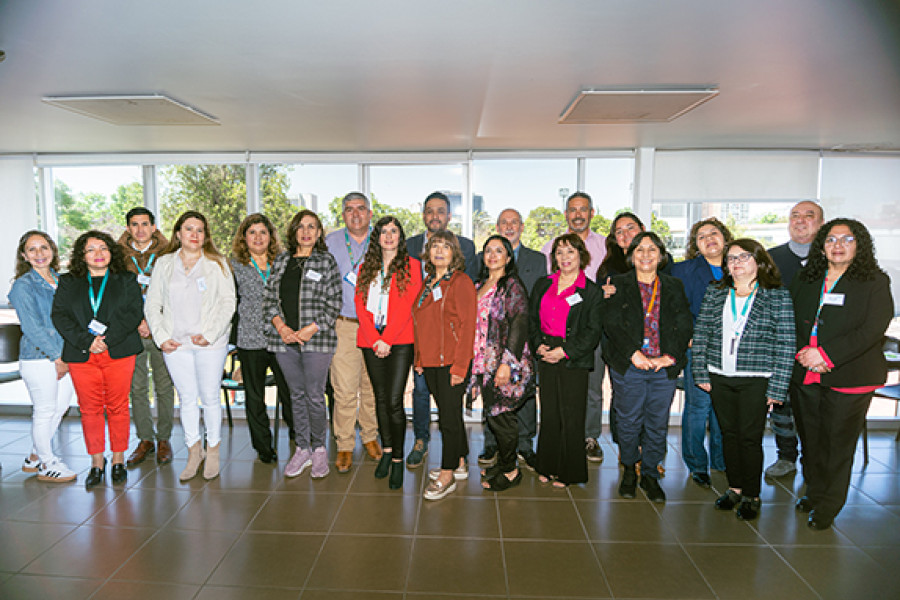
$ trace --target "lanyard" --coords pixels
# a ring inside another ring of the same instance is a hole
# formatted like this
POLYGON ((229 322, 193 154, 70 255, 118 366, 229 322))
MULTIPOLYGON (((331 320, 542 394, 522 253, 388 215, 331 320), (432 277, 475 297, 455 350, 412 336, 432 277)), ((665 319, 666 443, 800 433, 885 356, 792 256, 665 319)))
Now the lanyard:
POLYGON ((149 258, 146 266, 143 270, 134 256, 131 256, 131 260, 132 260, 140 275, 144 275, 152 271, 152 265, 155 257, 155 253, 152 253, 149 258))
POLYGON ((835 288, 841 277, 839 276, 829 288, 827 288, 828 278, 827 270, 820 292, 820 296, 817 311, 815 317, 811 334, 813 336, 817 336, 817 332, 820 314, 824 304, 824 300, 826 293, 831 293, 835 288))
POLYGON ((351 264, 351 272, 356 270, 357 267, 363 259, 366 253, 369 241, 369 237, 371 233, 371 227, 370 227, 365 240, 362 245, 363 245, 362 253, 358 260, 354 261, 350 237, 346 228, 344 230, 345 243, 351 264))
POLYGON ((730 303, 734 329, 731 344, 731 355, 735 353, 736 346, 743 334, 747 319, 747 315, 756 293, 758 289, 758 281, 754 286, 753 290, 746 300, 741 311, 740 317, 738 317, 736 303, 736 291, 733 287, 729 292, 730 296, 730 303))
POLYGON ((257 272, 264 282, 268 282, 267 281, 271 273, 271 264, 267 264, 267 268, 264 274, 258 265, 252 255, 250 259, 257 272))
POLYGON ((651 297, 647 308, 645 312, 645 320, 651 317, 654 305, 656 301, 658 293, 659 277, 657 276, 654 281, 651 297))
POLYGON ((102 281, 99 292, 95 297, 90 274, 88 273, 87 277, 89 286, 89 298, 95 319, 102 301, 109 274, 109 269, 107 269, 102 281))

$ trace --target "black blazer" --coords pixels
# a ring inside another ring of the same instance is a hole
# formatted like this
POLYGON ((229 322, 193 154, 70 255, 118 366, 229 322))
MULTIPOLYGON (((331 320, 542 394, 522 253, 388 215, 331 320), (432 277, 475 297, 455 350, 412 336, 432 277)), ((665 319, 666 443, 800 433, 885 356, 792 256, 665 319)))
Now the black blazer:
MULTIPOLYGON (((138 354, 144 350, 137 329, 143 318, 143 301, 140 287, 134 274, 129 272, 111 273, 97 315, 97 320, 106 325, 105 340, 111 358, 117 359, 138 354)), ((88 282, 87 277, 76 277, 68 273, 60 277, 52 308, 51 317, 55 327, 64 340, 62 358, 64 362, 78 363, 87 362, 90 356, 89 348, 95 337, 88 330, 88 325, 94 318, 89 299, 88 282)))
MULTIPOLYGON (((465 272, 473 282, 477 280, 480 269, 480 261, 476 261, 475 247, 473 242, 469 239, 465 237, 457 235, 461 250, 463 254, 466 265, 465 272)), ((419 234, 406 239, 408 254, 412 257, 421 260, 423 265, 423 274, 425 258, 421 256, 424 246, 425 234, 419 234)))
MULTIPOLYGON (((578 291, 583 300, 571 307, 567 318, 565 340, 562 346, 568 357, 566 367, 594 370, 594 352, 600 340, 603 305, 604 305, 602 288, 586 277, 586 287, 578 291)), ((535 354, 535 361, 539 363, 541 359, 535 352, 543 342, 544 335, 540 326, 540 307, 542 298, 552 285, 551 277, 547 276, 536 282, 529 301, 529 337, 532 350, 535 354)))
MULTIPOLYGON (((894 314, 894 306, 890 289, 890 279, 879 272, 872 281, 850 280, 843 276, 831 292, 844 295, 843 306, 823 305, 820 315, 818 333, 818 344, 835 365, 831 372, 821 374, 822 385, 829 387, 854 387, 884 384, 887 374, 887 365, 883 352, 883 336, 894 314)), ((823 279, 805 282, 802 271, 793 281, 790 289, 794 307, 797 345, 798 350, 808 345, 818 306, 823 279)), ((795 361, 791 382, 801 384, 807 370, 795 361)))
MULTIPOLYGON (((618 373, 624 374, 632 364, 630 357, 643 346, 644 320, 644 311, 637 280, 636 273, 633 269, 628 273, 615 276, 611 280, 617 291, 607 302, 605 311, 603 356, 606 363, 618 373)), ((693 334, 693 319, 682 281, 678 279, 659 272, 660 284, 659 292, 660 310, 660 351, 675 358, 676 363, 666 369, 669 379, 675 379, 686 365, 686 352, 693 334)))

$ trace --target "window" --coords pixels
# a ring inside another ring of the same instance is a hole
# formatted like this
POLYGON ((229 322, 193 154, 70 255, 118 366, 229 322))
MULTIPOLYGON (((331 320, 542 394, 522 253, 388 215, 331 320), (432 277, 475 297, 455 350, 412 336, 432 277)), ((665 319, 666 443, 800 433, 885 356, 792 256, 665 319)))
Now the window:
MULTIPOLYGON (((374 203, 373 210, 373 220, 388 214, 396 216, 403 226, 404 232, 407 238, 425 231, 422 215, 423 201, 432 192, 439 191, 447 195, 451 203, 451 219, 450 229, 459 235, 463 232, 462 221, 468 218, 469 214, 463 212, 463 198, 466 188, 463 166, 459 164, 448 165, 373 165, 369 167, 371 199, 374 203)), ((479 197, 474 197, 472 208, 472 218, 476 224, 482 222, 483 208, 479 197)))

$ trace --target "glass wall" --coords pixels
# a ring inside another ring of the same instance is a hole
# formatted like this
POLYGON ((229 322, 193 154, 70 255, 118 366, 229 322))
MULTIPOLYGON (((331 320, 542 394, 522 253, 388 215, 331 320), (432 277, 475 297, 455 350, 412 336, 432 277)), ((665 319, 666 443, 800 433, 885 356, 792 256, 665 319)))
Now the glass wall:
MULTIPOLYGON (((373 165, 369 167, 369 176, 371 196, 373 203, 374 220, 387 214, 395 215, 403 226, 405 235, 409 237, 423 232, 425 228, 422 218, 423 201, 431 192, 438 191, 445 193, 451 201, 451 221, 450 228, 458 234, 462 233, 462 221, 470 216, 463 209, 463 201, 466 190, 466 183, 463 164, 437 165, 420 165, 373 165)), ((483 210, 477 198, 473 202, 471 217, 477 231, 484 220, 483 210)))
MULTIPOLYGON (((303 207, 318 213, 327 231, 340 226, 340 212, 339 200, 350 191, 359 190, 359 168, 357 164, 294 164, 285 166, 289 184, 287 198, 295 211, 303 207)), ((286 221, 280 224, 275 222, 280 232, 288 226, 286 221)), ((264 211, 267 207, 267 199, 264 193, 262 199, 264 211)))

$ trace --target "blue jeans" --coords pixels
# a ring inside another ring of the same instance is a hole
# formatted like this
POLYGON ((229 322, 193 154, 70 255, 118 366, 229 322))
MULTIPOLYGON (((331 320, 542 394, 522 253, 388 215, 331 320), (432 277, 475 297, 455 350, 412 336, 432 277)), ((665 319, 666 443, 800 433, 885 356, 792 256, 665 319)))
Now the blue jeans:
POLYGON ((688 366, 684 370, 684 388, 685 400, 682 418, 682 454, 685 464, 692 473, 707 473, 711 469, 725 471, 725 464, 723 452, 722 434, 714 412, 710 395, 696 386, 691 369, 691 351, 688 350, 688 366), (709 424, 709 455, 703 444, 709 424))
POLYGON ((414 388, 412 396, 413 420, 413 429, 415 440, 423 439, 426 443, 430 441, 431 406, 430 399, 430 392, 424 377, 413 370, 414 384, 414 388))
POLYGON ((641 460, 641 471, 643 477, 659 478, 657 466, 665 456, 669 413, 676 386, 676 380, 668 378, 666 371, 644 371, 630 365, 625 375, 609 369, 613 385, 616 389, 616 401, 615 405, 621 464, 631 467, 641 460))

